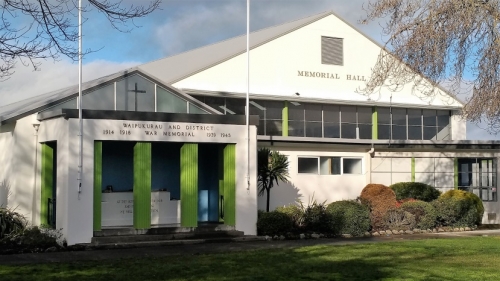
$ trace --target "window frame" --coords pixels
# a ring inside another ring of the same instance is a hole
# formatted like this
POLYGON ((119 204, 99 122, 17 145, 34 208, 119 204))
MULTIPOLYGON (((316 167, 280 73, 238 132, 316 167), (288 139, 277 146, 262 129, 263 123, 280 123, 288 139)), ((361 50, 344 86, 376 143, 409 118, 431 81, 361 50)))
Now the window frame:
POLYGON ((365 171, 364 164, 364 157, 356 156, 338 156, 334 155, 326 156, 299 155, 296 157, 297 161, 297 165, 296 174, 299 175, 308 175, 331 176, 355 175, 356 176, 363 175, 365 171), (322 174, 321 171, 321 158, 336 158, 340 159, 340 173, 338 174, 322 174), (317 172, 315 173, 308 173, 300 172, 299 169, 299 163, 300 159, 313 159, 313 158, 317 159, 317 172), (344 159, 349 159, 360 160, 361 162, 361 172, 359 173, 344 173, 344 159))

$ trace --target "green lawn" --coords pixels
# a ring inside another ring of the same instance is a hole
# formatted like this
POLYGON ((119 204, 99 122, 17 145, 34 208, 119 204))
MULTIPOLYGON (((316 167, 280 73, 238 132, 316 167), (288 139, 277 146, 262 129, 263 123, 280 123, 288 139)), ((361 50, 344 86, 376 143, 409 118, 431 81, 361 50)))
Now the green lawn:
POLYGON ((435 239, 340 246, 319 246, 290 249, 263 250, 231 253, 188 256, 173 256, 162 258, 144 258, 132 260, 120 260, 105 262, 87 262, 17 266, 0 266, 0 280, 107 280, 136 280, 140 281, 153 280, 458 280, 500 280, 500 237, 472 237, 456 239, 435 239))

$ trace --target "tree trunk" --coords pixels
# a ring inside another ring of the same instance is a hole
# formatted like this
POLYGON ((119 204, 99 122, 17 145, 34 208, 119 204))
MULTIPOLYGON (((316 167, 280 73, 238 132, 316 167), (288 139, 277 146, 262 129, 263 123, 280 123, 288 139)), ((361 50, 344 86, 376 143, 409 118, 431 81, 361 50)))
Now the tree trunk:
POLYGON ((268 188, 266 188, 267 194, 267 200, 266 211, 269 212, 270 198, 270 189, 268 188))

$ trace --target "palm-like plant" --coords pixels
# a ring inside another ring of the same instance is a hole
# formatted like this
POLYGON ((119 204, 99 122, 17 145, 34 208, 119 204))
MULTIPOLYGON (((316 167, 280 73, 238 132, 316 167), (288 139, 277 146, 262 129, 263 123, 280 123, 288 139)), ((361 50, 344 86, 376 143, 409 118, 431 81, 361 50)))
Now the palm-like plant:
POLYGON ((262 148, 258 150, 258 195, 261 196, 265 193, 267 194, 267 198, 266 211, 269 212, 270 198, 270 191, 274 184, 279 185, 280 181, 285 183, 289 182, 288 166, 289 166, 288 158, 284 155, 276 151, 272 151, 267 148, 262 148))

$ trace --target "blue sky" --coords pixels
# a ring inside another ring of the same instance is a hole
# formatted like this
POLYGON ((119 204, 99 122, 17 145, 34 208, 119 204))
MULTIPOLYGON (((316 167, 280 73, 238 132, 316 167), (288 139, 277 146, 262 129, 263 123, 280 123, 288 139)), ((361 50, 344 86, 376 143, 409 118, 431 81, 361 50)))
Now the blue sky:
MULTIPOLYGON (((239 35, 244 34, 246 30, 246 0, 163 0, 161 8, 145 18, 135 20, 134 24, 140 26, 124 33, 114 30, 102 14, 94 12, 88 13, 83 27, 84 33, 84 49, 93 49, 97 51, 86 56, 84 60, 83 80, 89 80, 139 64, 158 59, 239 35)), ((366 0, 251 0, 251 31, 298 19, 331 10, 377 41, 382 42, 380 25, 376 22, 361 26, 358 22, 365 14, 362 7, 366 0)), ((39 71, 34 72, 31 68, 22 66, 19 62, 15 73, 9 80, 0 82, 0 106, 28 97, 76 84, 78 80, 78 65, 63 57, 59 61, 43 60, 39 71)), ((500 139, 500 136, 491 136, 485 130, 470 124, 468 128, 469 139, 500 139)), ((144 1, 124 0, 124 5, 136 4, 144 1)))

